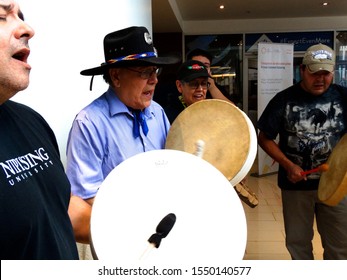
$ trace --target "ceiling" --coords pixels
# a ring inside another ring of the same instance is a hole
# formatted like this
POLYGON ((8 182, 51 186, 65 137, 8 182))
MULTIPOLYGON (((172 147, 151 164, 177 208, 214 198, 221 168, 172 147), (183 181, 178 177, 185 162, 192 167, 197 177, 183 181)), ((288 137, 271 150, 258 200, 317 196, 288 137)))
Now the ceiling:
MULTIPOLYGON (((219 20, 275 18, 319 17, 347 16, 347 4, 347 0, 326 0, 330 3, 326 6, 322 6, 323 0, 232 0, 152 0, 153 32, 163 33, 170 32, 181 32, 182 30, 178 21, 176 15, 183 21, 219 20), (220 10, 218 6, 222 4, 226 5, 224 9, 220 10), (172 6, 174 7, 175 13, 173 11, 172 6)), ((347 17, 346 18, 346 27, 347 25, 347 17)))

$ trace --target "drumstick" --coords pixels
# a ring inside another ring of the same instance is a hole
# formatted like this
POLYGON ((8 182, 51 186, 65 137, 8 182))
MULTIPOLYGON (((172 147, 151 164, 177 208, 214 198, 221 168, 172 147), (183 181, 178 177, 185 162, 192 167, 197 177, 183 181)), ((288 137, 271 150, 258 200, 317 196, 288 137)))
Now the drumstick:
POLYGON ((202 158, 204 151, 205 143, 204 141, 200 139, 201 140, 197 140, 195 143, 196 148, 195 155, 201 158, 202 158))
POLYGON ((303 171, 299 174, 303 175, 306 175, 317 172, 324 172, 328 170, 329 169, 329 165, 325 163, 321 165, 316 168, 310 170, 304 171, 303 171))
POLYGON ((155 248, 159 248, 162 238, 165 238, 169 233, 173 227, 176 221, 176 217, 175 214, 171 213, 167 215, 159 222, 159 223, 156 229, 156 233, 152 234, 150 238, 148 240, 149 244, 147 248, 143 253, 140 258, 140 260, 144 258, 144 256, 147 256, 152 249, 155 248))

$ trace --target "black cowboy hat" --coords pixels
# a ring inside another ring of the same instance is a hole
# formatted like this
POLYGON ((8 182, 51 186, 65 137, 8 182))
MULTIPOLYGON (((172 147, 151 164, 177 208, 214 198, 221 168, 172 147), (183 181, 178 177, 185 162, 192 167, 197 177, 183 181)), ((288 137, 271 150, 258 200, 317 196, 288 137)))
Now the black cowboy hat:
POLYGON ((100 75, 104 74, 107 69, 115 67, 143 66, 152 65, 156 65, 158 66, 174 64, 181 60, 177 57, 159 57, 153 45, 151 36, 145 27, 132 26, 106 35, 103 42, 104 48, 105 62, 101 64, 101 66, 81 71, 81 75, 89 76, 100 75))

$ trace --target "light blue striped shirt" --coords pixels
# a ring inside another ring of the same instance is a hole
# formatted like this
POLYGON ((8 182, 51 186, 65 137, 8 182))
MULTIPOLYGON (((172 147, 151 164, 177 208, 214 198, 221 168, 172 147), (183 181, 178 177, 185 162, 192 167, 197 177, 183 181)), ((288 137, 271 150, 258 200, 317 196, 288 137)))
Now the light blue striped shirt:
POLYGON ((146 137, 140 129, 140 137, 134 138, 133 133, 133 114, 129 110, 119 99, 111 88, 106 92, 83 109, 79 113, 74 120, 69 134, 67 146, 67 161, 66 172, 71 184, 72 193, 85 199, 91 198, 95 196, 99 187, 106 177, 115 167, 126 159, 139 153, 164 148, 167 134, 170 128, 170 124, 162 107, 154 101, 144 111, 145 116, 149 131, 146 137))

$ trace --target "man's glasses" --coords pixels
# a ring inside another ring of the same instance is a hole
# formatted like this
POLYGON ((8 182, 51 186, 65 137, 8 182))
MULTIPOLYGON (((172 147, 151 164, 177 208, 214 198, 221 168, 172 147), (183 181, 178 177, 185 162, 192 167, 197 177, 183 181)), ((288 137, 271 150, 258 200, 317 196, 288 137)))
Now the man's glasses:
POLYGON ((193 81, 195 80, 188 82, 183 82, 183 83, 188 85, 190 88, 195 90, 199 88, 200 87, 202 87, 202 89, 208 89, 210 85, 210 83, 206 81, 198 82, 200 81, 193 81))
POLYGON ((157 77, 159 75, 160 75, 162 69, 161 68, 149 69, 143 71, 139 71, 131 68, 127 68, 127 69, 132 71, 135 72, 139 73, 141 78, 144 79, 150 79, 155 73, 157 77))

